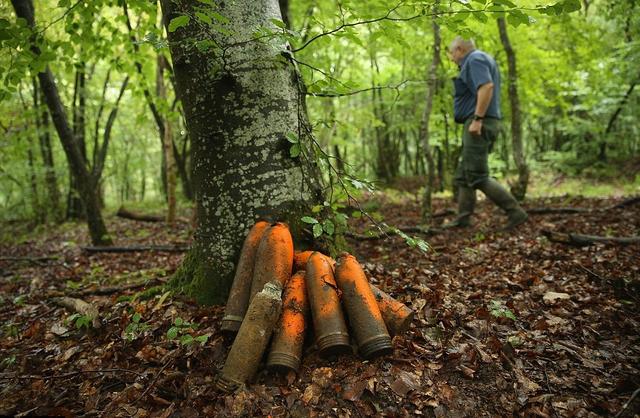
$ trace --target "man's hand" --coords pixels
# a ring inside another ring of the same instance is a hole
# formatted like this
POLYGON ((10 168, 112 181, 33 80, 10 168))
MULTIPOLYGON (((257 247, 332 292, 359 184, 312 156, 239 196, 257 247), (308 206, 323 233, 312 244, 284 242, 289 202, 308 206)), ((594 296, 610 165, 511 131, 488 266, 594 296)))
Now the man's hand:
POLYGON ((481 135, 482 125, 482 120, 473 120, 469 126, 469 133, 474 136, 479 136, 481 135))

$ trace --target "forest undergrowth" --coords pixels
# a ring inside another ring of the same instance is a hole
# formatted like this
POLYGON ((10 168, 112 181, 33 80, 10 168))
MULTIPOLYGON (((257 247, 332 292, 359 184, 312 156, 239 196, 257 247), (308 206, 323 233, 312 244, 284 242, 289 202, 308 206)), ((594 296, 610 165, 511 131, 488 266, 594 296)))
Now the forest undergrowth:
MULTIPOLYGON (((433 250, 426 255, 408 247, 400 238, 348 241, 372 282, 416 310, 416 317, 410 331, 393 339, 394 354, 371 362, 350 355, 331 360, 320 359, 309 340, 299 374, 275 375, 262 371, 251 386, 235 394, 223 395, 212 384, 226 357, 230 345, 218 331, 224 307, 201 307, 163 287, 184 256, 179 252, 88 253, 81 248, 88 244, 84 225, 67 226, 0 243, 0 416, 22 413, 41 415, 169 417, 174 416, 423 416, 436 417, 517 416, 561 417, 632 416, 640 411, 640 338, 639 331, 640 243, 624 246, 605 244, 575 247, 549 241, 539 231, 548 230, 606 236, 632 236, 640 231, 640 204, 609 210, 623 198, 594 199, 563 197, 528 200, 524 207, 577 207, 595 210, 573 214, 534 215, 515 233, 493 233, 505 219, 492 205, 481 200, 473 228, 447 231, 426 238, 433 250), (79 298, 99 308, 99 328, 54 302, 64 296, 79 298)), ((112 217, 107 220, 117 245, 184 245, 190 242, 190 222, 184 218, 171 228, 162 223, 144 223, 112 217)), ((389 225, 416 225, 421 211, 414 200, 381 199, 376 206, 389 225)), ((450 202, 435 199, 436 213, 446 208, 450 202)), ((364 218, 352 222, 355 231, 364 231, 364 218)))

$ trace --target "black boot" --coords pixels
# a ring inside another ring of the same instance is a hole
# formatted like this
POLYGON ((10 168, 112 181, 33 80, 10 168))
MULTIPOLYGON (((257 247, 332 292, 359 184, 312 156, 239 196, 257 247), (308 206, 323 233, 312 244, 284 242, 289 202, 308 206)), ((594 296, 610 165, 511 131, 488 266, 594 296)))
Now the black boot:
POLYGON ((479 184, 479 189, 493 202, 505 212, 508 218, 508 222, 500 231, 509 231, 524 223, 528 219, 528 215, 520 206, 515 198, 511 195, 512 194, 496 181, 495 179, 489 178, 479 184))
POLYGON ((457 216, 453 221, 443 224, 441 228, 460 228, 469 227, 471 224, 470 218, 474 211, 476 199, 475 189, 464 186, 460 186, 458 190, 458 212, 457 216))

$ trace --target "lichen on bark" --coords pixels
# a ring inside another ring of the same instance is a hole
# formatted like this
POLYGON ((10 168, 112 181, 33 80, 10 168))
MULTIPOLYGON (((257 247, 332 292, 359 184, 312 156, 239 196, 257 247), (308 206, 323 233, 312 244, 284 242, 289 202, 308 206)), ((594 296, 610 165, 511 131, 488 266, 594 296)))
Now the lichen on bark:
POLYGON ((253 39, 260 28, 275 28, 271 20, 281 18, 277 0, 241 0, 210 5, 182 0, 163 0, 162 5, 169 22, 178 15, 193 16, 204 8, 213 7, 215 12, 229 19, 224 31, 206 30, 192 18, 188 25, 168 33, 178 96, 182 101, 188 130, 193 142, 193 180, 196 193, 197 226, 192 249, 175 275, 173 284, 203 303, 224 303, 231 283, 244 237, 258 219, 288 222, 296 242, 301 240, 300 218, 309 213, 312 206, 323 201, 319 176, 315 165, 302 158, 291 158, 286 137, 292 132, 308 142, 303 133, 307 132, 304 95, 297 70, 291 61, 281 59, 287 45, 273 38, 265 42, 253 39), (204 37, 215 42, 217 49, 205 50, 194 47, 204 37))

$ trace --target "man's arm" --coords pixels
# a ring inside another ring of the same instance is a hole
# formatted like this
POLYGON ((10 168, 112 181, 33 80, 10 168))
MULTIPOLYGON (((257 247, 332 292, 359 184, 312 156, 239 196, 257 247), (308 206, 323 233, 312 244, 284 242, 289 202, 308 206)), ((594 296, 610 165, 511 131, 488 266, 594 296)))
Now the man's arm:
MULTIPOLYGON (((494 84, 490 82, 480 86, 477 91, 477 98, 476 102, 475 115, 479 116, 484 117, 493 95, 494 84)), ((482 127, 482 120, 473 120, 469 127, 469 132, 473 135, 480 135, 482 127)))

